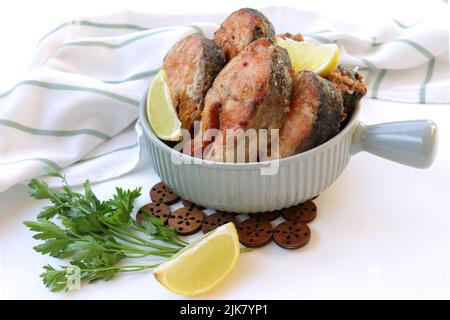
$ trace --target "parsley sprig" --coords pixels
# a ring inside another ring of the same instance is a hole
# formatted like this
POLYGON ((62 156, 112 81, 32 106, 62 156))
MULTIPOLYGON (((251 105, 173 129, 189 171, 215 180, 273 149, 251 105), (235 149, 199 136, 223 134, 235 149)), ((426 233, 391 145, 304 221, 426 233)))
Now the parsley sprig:
POLYGON ((120 273, 138 271, 154 268, 158 263, 147 265, 125 265, 120 263, 124 258, 133 259, 151 256, 162 258, 169 258, 188 244, 179 238, 173 229, 166 226, 158 219, 150 216, 144 221, 140 223, 136 222, 130 215, 134 207, 134 202, 140 195, 141 191, 140 187, 133 190, 124 190, 116 187, 116 192, 111 199, 104 201, 99 200, 92 190, 88 179, 83 185, 84 193, 77 193, 69 185, 65 177, 51 168, 47 168, 44 175, 60 178, 62 182, 62 190, 51 189, 44 181, 33 179, 29 182, 30 196, 39 200, 49 200, 52 204, 45 207, 39 212, 36 221, 25 221, 24 224, 32 231, 36 233, 33 238, 44 242, 34 247, 35 251, 60 259, 69 258, 70 264, 56 269, 49 265, 44 266, 44 272, 40 275, 45 285, 53 292, 66 291, 71 287, 67 272, 74 268, 78 270, 80 279, 86 280, 91 283, 100 280, 108 280, 120 273))

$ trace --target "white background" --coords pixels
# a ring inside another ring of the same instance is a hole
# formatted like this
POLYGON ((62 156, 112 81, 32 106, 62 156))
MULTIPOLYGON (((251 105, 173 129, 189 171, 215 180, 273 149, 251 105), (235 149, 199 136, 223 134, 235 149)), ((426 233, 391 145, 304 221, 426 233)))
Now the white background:
MULTIPOLYGON (((201 298, 274 298, 450 298, 450 207, 448 199, 450 192, 450 105, 411 105, 372 100, 364 100, 361 120, 370 123, 422 118, 434 119, 440 128, 441 143, 436 161, 430 169, 420 170, 405 167, 364 154, 355 155, 342 177, 316 200, 320 215, 311 225, 313 235, 311 243, 305 249, 289 252, 272 245, 242 255, 235 270, 217 289, 201 298)), ((262 7, 274 3, 269 1, 92 1, 0 1, 0 92, 5 90, 21 77, 25 71, 36 44, 42 35, 65 21, 83 16, 99 15, 125 10, 171 13, 230 11, 243 6, 262 7)), ((31 247, 36 244, 22 224, 22 220, 33 219, 42 204, 28 199, 24 186, 19 186, 0 194, 0 298, 118 298, 169 299, 180 298, 161 288, 149 273, 127 275, 111 282, 87 286, 68 294, 51 294, 42 284, 38 276, 44 263, 57 261, 34 252, 31 247)), ((288 4, 310 10, 319 10, 329 15, 339 15, 362 21, 380 17, 395 18, 413 22, 427 17, 448 14, 445 10, 434 10, 442 6, 442 1, 316 1, 277 1, 276 4, 288 4)), ((94 191, 104 198, 109 196, 116 185, 130 188, 142 184, 147 191, 158 179, 149 163, 145 163, 141 168, 122 178, 94 186, 94 191)), ((148 197, 145 193, 139 204, 146 203, 148 197)))

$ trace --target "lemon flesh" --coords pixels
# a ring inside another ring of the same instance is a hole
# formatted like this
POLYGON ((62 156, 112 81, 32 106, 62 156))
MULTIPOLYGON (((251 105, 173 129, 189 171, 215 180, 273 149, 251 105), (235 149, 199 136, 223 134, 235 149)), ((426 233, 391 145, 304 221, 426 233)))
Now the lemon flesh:
POLYGON ((147 99, 147 115, 150 125, 157 136, 161 139, 171 141, 180 141, 182 137, 181 127, 181 123, 178 118, 176 111, 171 98, 170 91, 165 79, 165 72, 161 69, 154 78, 150 86, 147 99))
POLYGON ((283 39, 277 36, 276 41, 278 45, 286 49, 288 53, 295 72, 297 72, 305 70, 314 72, 322 76, 326 76, 337 67, 339 59, 339 47, 335 44, 323 44, 317 45, 306 42, 300 42, 289 39, 283 39))
POLYGON ((233 223, 228 223, 210 232, 198 240, 192 243, 153 271, 154 276, 164 287, 173 292, 179 294, 192 296, 201 294, 206 292, 214 287, 226 277, 233 269, 239 256, 240 250, 239 240, 236 229, 233 223))

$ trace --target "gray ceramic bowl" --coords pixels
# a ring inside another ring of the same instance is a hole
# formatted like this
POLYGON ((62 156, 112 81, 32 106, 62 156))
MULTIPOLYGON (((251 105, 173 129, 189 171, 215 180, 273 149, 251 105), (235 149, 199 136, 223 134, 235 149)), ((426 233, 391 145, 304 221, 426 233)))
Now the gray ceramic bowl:
POLYGON ((436 125, 431 120, 421 120, 394 122, 367 126, 358 121, 359 105, 345 128, 330 140, 309 151, 278 160, 254 163, 221 163, 201 160, 176 152, 156 137, 147 120, 146 109, 147 94, 145 94, 139 108, 139 119, 143 129, 145 146, 151 157, 155 169, 160 178, 180 196, 202 206, 219 210, 244 213, 268 211, 288 207, 310 199, 327 189, 341 174, 350 160, 350 156, 362 150, 396 162, 418 168, 427 168, 433 161, 437 150, 438 133, 436 125))

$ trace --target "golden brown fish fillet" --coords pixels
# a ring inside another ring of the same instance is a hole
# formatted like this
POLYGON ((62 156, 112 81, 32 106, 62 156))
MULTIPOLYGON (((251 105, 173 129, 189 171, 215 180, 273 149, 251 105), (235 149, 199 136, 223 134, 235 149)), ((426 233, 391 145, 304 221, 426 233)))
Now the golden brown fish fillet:
POLYGON ((285 114, 280 132, 280 144, 279 149, 280 157, 284 157, 313 148, 334 136, 338 131, 340 123, 340 116, 343 111, 343 104, 341 94, 334 84, 312 72, 303 71, 296 74, 293 78, 293 85, 292 94, 289 112, 285 114))
POLYGON ((178 117, 182 124, 182 128, 192 131, 193 127, 194 121, 199 120, 204 106, 204 98, 207 91, 213 82, 216 76, 223 67, 225 63, 223 55, 219 47, 211 40, 197 34, 193 34, 176 43, 165 56, 163 64, 163 68, 166 74, 166 78, 177 113, 178 117))
MULTIPOLYGON (((290 72, 291 64, 286 50, 276 45, 270 40, 266 38, 260 38, 252 43, 226 65, 216 78, 205 98, 205 107, 202 113, 201 132, 205 133, 208 129, 218 128, 226 140, 226 129, 236 130, 259 129, 279 129, 284 114, 289 104, 291 92, 292 80, 290 72)), ((215 140, 210 148, 205 158, 218 161, 224 161, 218 149, 223 141, 215 140)))
POLYGON ((253 41, 260 38, 265 38, 274 39, 275 32, 273 26, 267 18, 260 12, 254 9, 244 8, 234 12, 226 19, 215 33, 214 38, 215 43, 221 48, 227 61, 230 60, 238 54, 253 41))

